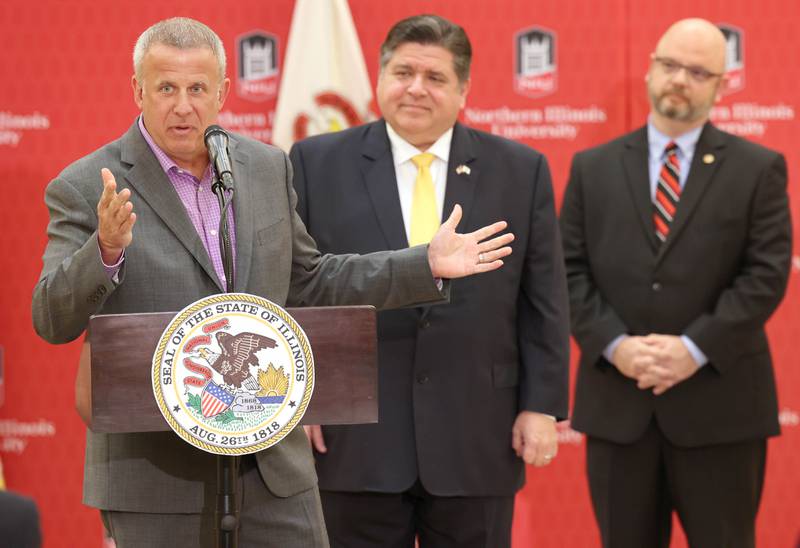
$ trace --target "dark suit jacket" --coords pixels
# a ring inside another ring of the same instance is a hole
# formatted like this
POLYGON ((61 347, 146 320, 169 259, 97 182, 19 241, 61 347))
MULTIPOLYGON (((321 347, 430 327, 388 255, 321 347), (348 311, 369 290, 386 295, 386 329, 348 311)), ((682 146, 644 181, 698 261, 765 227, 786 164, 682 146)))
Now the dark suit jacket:
MULTIPOLYGON (((209 257, 177 193, 134 123, 124 136, 67 167, 47 188, 45 199, 51 213, 43 270, 33 296, 33 318, 37 333, 52 343, 66 342, 81 335, 91 314, 175 311, 200 298, 224 291, 209 257), (118 286, 108 279, 98 252, 96 205, 102 191, 101 166, 112 170, 119 188, 129 188, 137 217, 132 243, 126 250, 118 286)), ((236 221, 236 265, 235 290, 263 296, 279 304, 374 304, 381 308, 442 299, 429 270, 425 245, 392 255, 386 253, 365 257, 321 256, 295 211, 295 195, 291 185, 291 167, 285 154, 276 148, 233 134, 230 143, 236 187, 233 204, 236 221)), ((215 457, 185 443, 173 433, 99 434, 88 431, 84 479, 84 503, 103 509, 141 512, 194 513, 215 508, 215 457)), ((316 481, 309 445, 301 429, 296 429, 279 443, 255 456, 268 489, 277 496, 288 496, 313 487, 316 481)))
POLYGON ((2 539, 2 545, 17 548, 38 548, 42 545, 39 515, 35 501, 27 497, 8 491, 0 490, 0 539, 2 539))
POLYGON ((791 251, 791 231, 786 188, 786 167, 783 155, 720 131, 708 123, 701 133, 669 237, 661 246, 654 235, 648 173, 648 149, 646 127, 575 156, 562 208, 561 221, 570 292, 573 332, 581 351, 572 426, 590 435, 624 444, 638 438, 654 415, 665 436, 679 446, 696 446, 762 438, 779 433, 774 378, 764 324, 782 298, 787 282, 791 251), (711 360, 694 375, 659 397, 639 388, 602 357, 603 350, 616 336, 626 333, 636 335, 657 333, 689 336, 711 360))
MULTIPOLYGON (((379 425, 323 428, 329 453, 315 456, 322 490, 398 492, 409 488, 419 476, 428 491, 440 495, 511 495, 524 483, 524 468, 511 449, 511 427, 518 412, 526 409, 563 417, 567 413, 568 330, 566 286, 549 171, 545 158, 531 148, 456 124, 448 164, 444 217, 459 203, 465 211, 458 230, 465 233, 504 218, 516 237, 513 253, 499 271, 453 282, 450 305, 379 313, 379 425), (469 166, 470 173, 456 174, 458 165, 469 166)), ((295 145, 290 154, 294 168, 299 214, 324 252, 366 252, 407 247, 390 144, 384 120, 341 132, 310 138, 295 145)))

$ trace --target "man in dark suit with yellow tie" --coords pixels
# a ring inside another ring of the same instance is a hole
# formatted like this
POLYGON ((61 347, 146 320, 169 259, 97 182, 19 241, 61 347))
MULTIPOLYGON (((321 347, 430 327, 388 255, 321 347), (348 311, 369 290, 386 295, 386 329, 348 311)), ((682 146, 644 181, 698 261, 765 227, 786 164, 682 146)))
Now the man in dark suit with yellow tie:
POLYGON ((502 269, 476 282, 453 283, 450 305, 379 313, 379 425, 311 428, 327 528, 332 546, 412 548, 418 535, 421 548, 445 546, 497 548, 509 546, 514 494, 524 483, 524 462, 546 466, 557 452, 555 418, 564 418, 567 410, 568 332, 566 285, 549 170, 544 156, 527 147, 456 123, 469 89, 470 43, 462 28, 437 16, 415 16, 396 23, 382 46, 377 96, 383 119, 367 125, 302 141, 291 150, 299 213, 321 250, 328 252, 364 252, 403 248, 428 241, 443 215, 457 203, 463 206, 462 230, 503 217, 515 233, 514 251, 502 269))
POLYGON ((677 513, 692 547, 752 547, 766 459, 766 439, 779 433, 773 371, 764 324, 785 294, 791 254, 791 232, 786 185, 786 165, 783 155, 719 130, 709 123, 709 113, 724 84, 726 42, 722 33, 709 21, 688 18, 672 25, 656 45, 646 79, 651 111, 646 127, 575 156, 561 214, 574 335, 581 349, 572 426, 587 434, 588 480, 604 547, 668 547, 673 509, 677 513))

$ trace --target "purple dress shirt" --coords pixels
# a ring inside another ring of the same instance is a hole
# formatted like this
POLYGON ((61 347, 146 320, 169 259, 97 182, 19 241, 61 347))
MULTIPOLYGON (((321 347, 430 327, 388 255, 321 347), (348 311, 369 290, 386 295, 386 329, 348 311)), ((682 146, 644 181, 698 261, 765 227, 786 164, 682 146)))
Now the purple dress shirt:
MULTIPOLYGON (((141 115, 137 123, 146 142, 153 152, 178 195, 213 264, 216 274, 224 288, 226 282, 222 259, 218 232, 221 213, 218 200, 211 190, 211 185, 215 176, 215 172, 210 162, 201 179, 182 169, 156 144, 146 129, 141 115)), ((228 221, 233 258, 235 265, 236 248, 235 225, 233 208, 231 204, 228 215, 228 221)), ((117 273, 124 259, 124 254, 115 265, 104 265, 109 276, 116 282, 117 273)))

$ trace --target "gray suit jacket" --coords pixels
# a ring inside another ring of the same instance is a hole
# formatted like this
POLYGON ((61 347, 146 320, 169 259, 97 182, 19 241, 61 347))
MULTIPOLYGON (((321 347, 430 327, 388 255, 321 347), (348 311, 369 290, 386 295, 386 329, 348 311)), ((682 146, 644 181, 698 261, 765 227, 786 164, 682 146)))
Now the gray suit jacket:
MULTIPOLYGON (((175 311, 204 296, 224 292, 210 259, 176 192, 135 124, 119 139, 70 165, 47 187, 45 200, 51 213, 43 269, 33 297, 33 318, 36 331, 49 342, 64 343, 79 337, 93 314, 175 311), (104 166, 112 171, 120 189, 129 187, 137 217, 133 242, 127 249, 118 285, 107 278, 98 250, 96 205, 103 189, 99 171, 104 166)), ((233 134, 229 143, 234 161, 236 234, 235 290, 260 295, 282 305, 325 305, 370 304, 383 308, 443 300, 428 267, 426 247, 418 247, 392 254, 322 256, 295 211, 296 198, 291 184, 292 172, 287 156, 275 148, 233 134)), ((215 458, 182 442, 174 433, 98 434, 88 431, 84 483, 84 503, 103 509, 146 512, 196 512, 214 509, 215 458)), ((289 496, 316 485, 316 477, 308 443, 299 428, 272 448, 255 456, 269 491, 278 496, 289 496)))

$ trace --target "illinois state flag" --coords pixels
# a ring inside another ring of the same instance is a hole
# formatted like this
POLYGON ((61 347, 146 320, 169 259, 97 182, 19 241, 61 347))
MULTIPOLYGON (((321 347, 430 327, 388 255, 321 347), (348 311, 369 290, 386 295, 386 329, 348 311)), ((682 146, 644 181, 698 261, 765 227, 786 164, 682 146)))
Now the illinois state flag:
POLYGON ((273 129, 273 143, 287 152, 294 142, 309 136, 343 129, 361 124, 369 119, 369 105, 372 99, 372 91, 362 51, 347 0, 297 0, 293 15, 280 85, 273 129))

